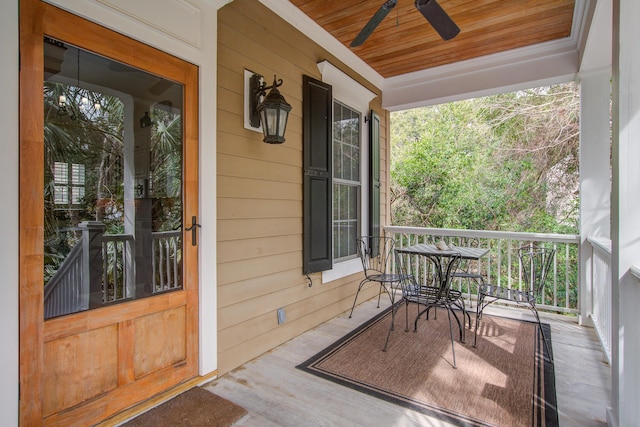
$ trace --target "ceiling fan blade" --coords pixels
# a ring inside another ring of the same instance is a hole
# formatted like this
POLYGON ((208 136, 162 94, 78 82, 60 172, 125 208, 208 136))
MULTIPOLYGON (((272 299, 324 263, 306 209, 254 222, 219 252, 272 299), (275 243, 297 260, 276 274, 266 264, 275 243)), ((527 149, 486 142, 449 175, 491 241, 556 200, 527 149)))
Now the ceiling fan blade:
POLYGON ((380 23, 387 15, 397 4, 397 0, 388 0, 382 5, 374 15, 363 28, 350 45, 350 47, 357 47, 363 44, 380 23))
POLYGON ((436 1, 437 0, 415 0, 415 6, 422 14, 432 26, 436 30, 443 40, 449 40, 455 37, 460 31, 459 27, 455 23, 436 1))

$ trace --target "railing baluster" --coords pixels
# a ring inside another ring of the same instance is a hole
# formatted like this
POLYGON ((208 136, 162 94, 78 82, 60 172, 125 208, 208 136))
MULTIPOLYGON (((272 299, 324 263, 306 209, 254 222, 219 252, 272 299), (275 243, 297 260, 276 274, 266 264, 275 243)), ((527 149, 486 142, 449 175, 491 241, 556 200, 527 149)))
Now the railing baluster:
POLYGON ((168 239, 164 239, 165 243, 166 253, 166 261, 167 285, 167 289, 171 289, 171 259, 170 240, 168 239))
MULTIPOLYGON (((570 276, 569 267, 570 253, 568 244, 565 244, 565 309, 570 307, 570 287, 569 274, 570 276)), ((578 310, 580 308, 579 304, 580 300, 578 297, 577 301, 578 307, 577 305, 578 310)), ((578 290, 579 292, 579 287, 578 290)))
MULTIPOLYGON (((508 279, 507 286, 509 288, 513 287, 513 276, 511 273, 512 264, 511 259, 511 251, 513 243, 510 238, 507 242, 507 270, 508 274, 507 279, 508 279)), ((522 289, 522 267, 520 264, 520 260, 518 260, 518 289, 522 289)))
POLYGON ((178 243, 176 239, 172 239, 173 245, 173 261, 174 275, 174 279, 173 288, 177 288, 179 284, 178 273, 178 243))
MULTIPOLYGON (((554 242, 553 247, 555 251, 553 257, 553 305, 556 306, 558 305, 558 244, 554 242)), ((544 304, 544 301, 541 302, 544 304)))

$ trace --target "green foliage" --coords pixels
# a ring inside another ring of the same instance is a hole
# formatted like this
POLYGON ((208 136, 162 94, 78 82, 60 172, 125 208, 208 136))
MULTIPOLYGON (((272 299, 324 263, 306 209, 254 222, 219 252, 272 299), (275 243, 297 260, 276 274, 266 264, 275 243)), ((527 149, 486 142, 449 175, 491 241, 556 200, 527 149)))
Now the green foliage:
POLYGON ((548 232, 575 232, 577 228, 578 139, 579 100, 575 84, 566 84, 392 113, 391 125, 392 162, 391 171, 392 223, 398 225, 450 228, 548 232))

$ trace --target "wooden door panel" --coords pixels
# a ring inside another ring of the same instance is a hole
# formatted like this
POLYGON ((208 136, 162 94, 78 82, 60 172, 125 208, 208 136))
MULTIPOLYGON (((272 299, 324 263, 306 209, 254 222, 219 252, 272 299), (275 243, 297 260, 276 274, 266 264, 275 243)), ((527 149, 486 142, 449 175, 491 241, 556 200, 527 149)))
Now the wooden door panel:
POLYGON ((111 325, 90 331, 51 341, 46 343, 44 349, 44 363, 47 368, 44 374, 44 394, 43 411, 45 417, 78 404, 112 390, 118 386, 118 371, 117 358, 118 330, 117 325, 111 325))
POLYGON ((170 366, 180 363, 186 363, 186 306, 175 308, 147 315, 135 320, 135 338, 134 371, 136 379, 170 366))

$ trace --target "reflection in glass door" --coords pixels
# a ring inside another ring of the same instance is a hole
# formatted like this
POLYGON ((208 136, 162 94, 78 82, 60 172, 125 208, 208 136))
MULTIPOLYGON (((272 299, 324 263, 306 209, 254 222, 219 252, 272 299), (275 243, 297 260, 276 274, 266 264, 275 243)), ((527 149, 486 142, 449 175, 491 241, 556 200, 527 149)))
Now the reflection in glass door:
POLYGON ((183 179, 183 87, 179 84, 45 36, 44 129, 44 319, 181 289, 183 285, 182 255, 183 179))

